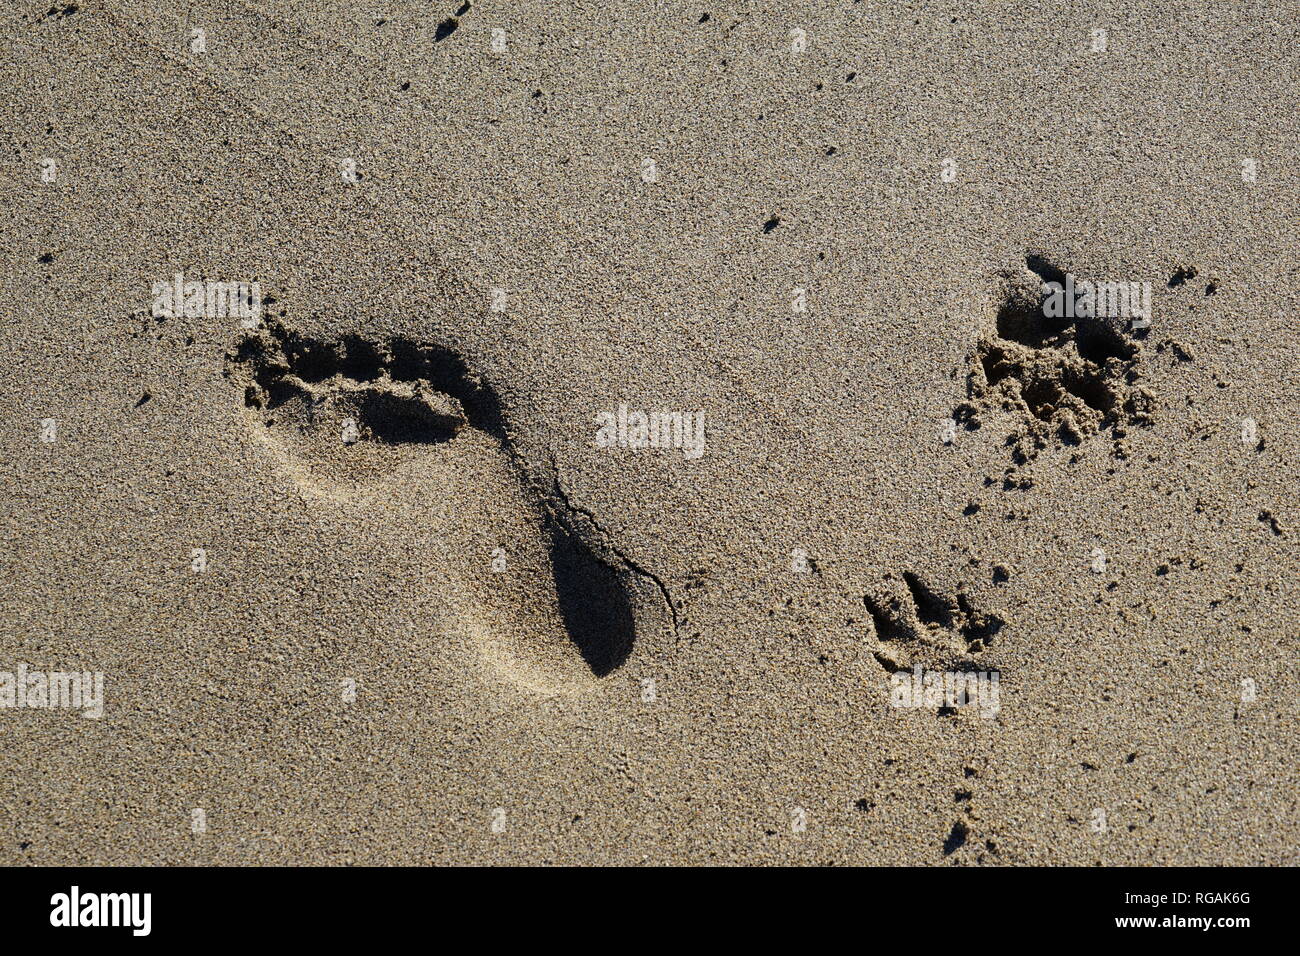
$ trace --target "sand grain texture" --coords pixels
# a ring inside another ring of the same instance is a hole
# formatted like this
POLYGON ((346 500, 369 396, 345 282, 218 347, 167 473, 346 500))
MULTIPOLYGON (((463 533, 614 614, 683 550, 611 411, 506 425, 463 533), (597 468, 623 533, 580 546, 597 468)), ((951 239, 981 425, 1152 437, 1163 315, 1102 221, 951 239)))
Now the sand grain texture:
POLYGON ((264 0, 95 0, 51 6, 20 1, 0 13, 6 314, 0 428, 0 668, 103 670, 105 715, 0 708, 0 861, 12 864, 583 863, 1296 864, 1300 407, 1296 5, 1073 3, 1054 13, 1002 4, 445 3, 422 7, 264 0), (1045 269, 1153 284, 1151 328, 1024 324, 1045 269), (999 671, 999 714, 890 707, 890 671, 916 666, 999 671), (705 454, 598 447, 595 416, 620 405, 704 412, 705 454), (152 285, 181 272, 194 279, 259 281, 265 322, 151 315, 152 285))

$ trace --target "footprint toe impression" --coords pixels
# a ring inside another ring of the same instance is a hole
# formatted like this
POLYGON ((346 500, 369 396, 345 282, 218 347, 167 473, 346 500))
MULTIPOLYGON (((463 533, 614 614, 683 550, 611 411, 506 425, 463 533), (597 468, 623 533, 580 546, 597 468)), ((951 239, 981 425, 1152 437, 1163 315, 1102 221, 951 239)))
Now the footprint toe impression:
POLYGON ((466 626, 498 673, 543 693, 583 689, 614 673, 631 655, 640 625, 676 622, 663 582, 617 550, 589 512, 571 504, 553 462, 545 481, 527 465, 511 442, 497 395, 458 355, 439 346, 398 337, 376 342, 354 334, 333 340, 312 338, 274 322, 246 336, 227 357, 226 376, 243 385, 243 402, 252 427, 281 453, 281 458, 307 490, 320 490, 322 480, 337 494, 369 484, 382 484, 405 464, 430 454, 482 456, 478 464, 503 476, 500 487, 515 486, 500 505, 525 511, 514 524, 531 529, 510 562, 528 609, 553 620, 568 641, 537 640, 548 628, 528 619, 524 607, 492 608, 509 589, 500 578, 492 586, 479 579, 476 596, 487 609, 466 626))

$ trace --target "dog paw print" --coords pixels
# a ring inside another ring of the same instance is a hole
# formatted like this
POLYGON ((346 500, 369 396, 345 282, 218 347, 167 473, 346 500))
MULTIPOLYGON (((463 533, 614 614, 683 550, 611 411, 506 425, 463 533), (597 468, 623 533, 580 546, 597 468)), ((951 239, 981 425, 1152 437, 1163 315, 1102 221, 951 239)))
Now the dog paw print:
POLYGON ((1026 464, 1047 447, 1079 445, 1100 432, 1109 431, 1116 444, 1117 457, 1125 456, 1120 442, 1131 426, 1151 424, 1152 395, 1139 385, 1136 338, 1145 330, 1126 330, 1127 319, 1116 315, 1119 293, 1114 304, 1097 292, 1084 307, 1073 293, 1075 279, 1040 257, 1030 256, 1022 273, 1008 277, 1008 287, 993 329, 981 339, 970 359, 967 381, 967 400, 956 408, 952 418, 972 431, 990 422, 997 411, 1011 415, 1017 423, 1007 442, 1016 465, 1026 464))
POLYGON ((875 593, 865 595, 863 599, 874 628, 876 645, 875 654, 882 665, 891 670, 910 668, 916 658, 933 660, 937 657, 943 664, 964 661, 988 647, 1006 624, 1000 616, 977 609, 964 588, 959 587, 954 596, 944 595, 915 572, 904 571, 897 575, 888 572, 875 593))

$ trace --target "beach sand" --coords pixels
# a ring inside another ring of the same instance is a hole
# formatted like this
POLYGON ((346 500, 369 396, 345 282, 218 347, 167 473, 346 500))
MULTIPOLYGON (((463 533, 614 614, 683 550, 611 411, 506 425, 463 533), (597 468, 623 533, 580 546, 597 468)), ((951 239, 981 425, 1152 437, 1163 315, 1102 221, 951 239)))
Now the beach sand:
POLYGON ((443 2, 424 7, 322 0, 21 0, 0 16, 4 291, 0 428, 0 705, 6 672, 103 674, 103 715, 47 705, 0 707, 0 861, 11 864, 1296 864, 1300 859, 1297 637, 1300 633, 1300 338, 1297 334, 1297 5, 1072 3, 1053 13, 1013 4, 881 3, 443 2), (1061 278, 1150 284, 1149 322, 1043 317, 1042 283, 1061 278), (184 283, 257 282, 261 311, 248 323, 205 295, 188 311, 169 291, 184 283), (982 675, 974 700, 909 695, 917 673, 982 675), (633 447, 647 412, 681 413, 658 447, 633 447))

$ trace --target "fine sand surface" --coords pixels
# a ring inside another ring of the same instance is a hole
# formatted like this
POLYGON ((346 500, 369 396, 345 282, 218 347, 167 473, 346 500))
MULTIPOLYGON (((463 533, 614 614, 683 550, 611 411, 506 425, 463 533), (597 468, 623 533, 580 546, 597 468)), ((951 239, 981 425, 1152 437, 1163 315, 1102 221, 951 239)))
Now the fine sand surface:
POLYGON ((102 672, 103 716, 54 707, 0 707, 0 861, 8 864, 601 863, 1207 864, 1300 862, 1300 639, 1299 4, 805 2, 186 0, 17 0, 0 13, 5 374, 0 379, 0 672, 102 672), (1149 327, 1093 317, 1046 319, 1042 283, 1064 276, 1151 284, 1149 327), (261 320, 153 308, 177 272, 187 281, 259 283, 261 320), (899 708, 891 674, 982 672, 998 699, 899 708), (687 412, 682 447, 632 448, 618 442, 642 410, 687 412))

